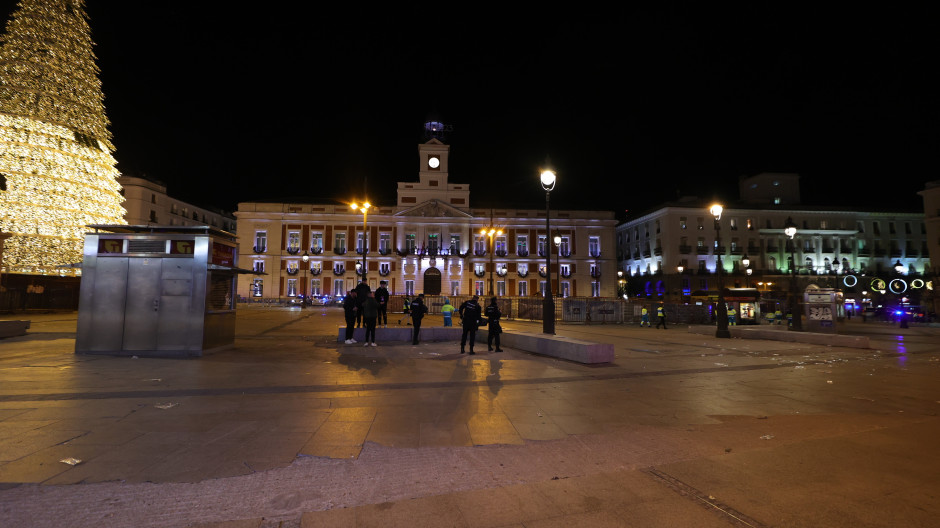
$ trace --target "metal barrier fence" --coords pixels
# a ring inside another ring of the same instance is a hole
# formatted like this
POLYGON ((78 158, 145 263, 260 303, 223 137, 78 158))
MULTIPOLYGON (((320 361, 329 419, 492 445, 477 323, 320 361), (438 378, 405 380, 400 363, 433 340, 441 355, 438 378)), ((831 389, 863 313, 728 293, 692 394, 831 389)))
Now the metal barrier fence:
MULTIPOLYGON (((658 302, 625 300, 614 298, 576 297, 555 298, 555 318, 557 322, 589 324, 640 324, 642 308, 647 307, 651 323, 655 324, 658 302)), ((524 297, 497 296, 497 302, 505 320, 524 320, 541 321, 543 312, 543 298, 538 296, 524 297)), ((713 305, 663 303, 667 324, 715 324, 713 305)), ((425 303, 430 314, 440 314, 446 298, 456 309, 473 295, 425 295, 425 303)), ((391 295, 388 305, 388 313, 403 313, 405 295, 391 295)), ((479 302, 484 308, 490 301, 490 296, 481 296, 479 302)), ((284 304, 283 300, 269 299, 270 304, 284 304)))

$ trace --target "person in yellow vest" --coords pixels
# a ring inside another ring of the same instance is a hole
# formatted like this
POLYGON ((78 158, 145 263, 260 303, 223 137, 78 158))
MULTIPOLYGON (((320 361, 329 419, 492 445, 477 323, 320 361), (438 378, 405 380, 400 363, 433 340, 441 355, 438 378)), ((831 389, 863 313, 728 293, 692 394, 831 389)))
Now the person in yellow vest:
POLYGON ((663 303, 657 306, 657 314, 658 320, 657 325, 657 329, 661 326, 665 329, 667 329, 664 308, 663 303))
POLYGON ((729 308, 727 312, 729 325, 736 325, 736 310, 732 307, 730 308, 729 308))
POLYGON ((781 310, 777 309, 774 313, 774 317, 776 321, 777 326, 778 325, 782 324, 783 315, 781 310))
POLYGON ((640 326, 643 327, 643 326, 650 327, 651 325, 649 318, 649 316, 648 309, 644 306, 641 311, 641 321, 640 326))
POLYGON ((768 324, 773 325, 775 316, 774 312, 768 312, 767 317, 768 324))

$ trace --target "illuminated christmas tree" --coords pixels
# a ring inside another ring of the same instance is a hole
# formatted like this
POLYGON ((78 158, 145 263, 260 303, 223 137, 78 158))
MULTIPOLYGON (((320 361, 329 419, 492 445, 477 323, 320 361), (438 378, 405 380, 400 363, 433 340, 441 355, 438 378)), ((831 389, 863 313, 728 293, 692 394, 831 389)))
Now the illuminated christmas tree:
POLYGON ((5 272, 52 275, 77 275, 79 270, 63 266, 82 261, 84 236, 90 224, 124 224, 124 211, 113 150, 93 46, 83 0, 21 0, 0 38, 0 231, 13 234, 6 241, 3 262, 5 272))

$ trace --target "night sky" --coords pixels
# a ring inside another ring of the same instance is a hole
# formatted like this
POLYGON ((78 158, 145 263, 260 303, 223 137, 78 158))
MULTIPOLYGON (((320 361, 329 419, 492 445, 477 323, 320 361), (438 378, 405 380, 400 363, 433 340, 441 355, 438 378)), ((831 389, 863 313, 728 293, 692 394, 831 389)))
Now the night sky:
MULTIPOLYGON (((120 171, 165 181, 169 194, 196 204, 233 211, 239 201, 275 199, 324 203, 367 196, 378 204, 394 205, 396 181, 417 181, 417 144, 422 141, 422 123, 431 115, 452 126, 450 183, 470 183, 472 206, 545 207, 537 170, 549 159, 559 175, 552 208, 600 209, 635 215, 683 194, 730 201, 736 198, 738 177, 766 171, 799 172, 805 203, 916 212, 924 210, 918 191, 937 177, 938 114, 933 73, 936 68, 937 14, 933 8, 882 6, 870 11, 843 11, 810 3, 675 3, 665 6, 535 12, 457 10, 402 8, 325 8, 313 2, 267 3, 272 9, 239 7, 230 2, 150 2, 86 0, 120 171)), ((14 2, 2 1, 4 21, 14 2)))

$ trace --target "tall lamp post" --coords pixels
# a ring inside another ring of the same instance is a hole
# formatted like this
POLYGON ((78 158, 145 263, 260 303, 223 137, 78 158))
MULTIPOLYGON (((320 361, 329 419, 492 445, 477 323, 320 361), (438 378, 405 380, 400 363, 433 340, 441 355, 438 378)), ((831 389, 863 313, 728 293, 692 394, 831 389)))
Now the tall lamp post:
POLYGON ((358 203, 354 202, 350 204, 351 209, 362 213, 363 217, 363 232, 362 255, 361 278, 362 281, 367 283, 367 263, 368 243, 367 220, 368 211, 371 207, 371 203, 367 202, 358 203))
POLYGON ((306 249, 302 257, 304 272, 303 277, 304 285, 302 289, 303 296, 301 306, 302 310, 306 307, 307 303, 307 291, 306 272, 309 267, 309 256, 306 249))
POLYGON ((791 270, 790 301, 790 308, 792 316, 792 323, 789 329, 793 331, 802 331, 802 312, 798 289, 794 248, 795 244, 794 238, 797 231, 797 226, 789 216, 785 223, 784 233, 790 238, 791 270))
POLYGON ((720 231, 720 218, 724 208, 719 204, 715 204, 710 207, 709 211, 714 217, 714 225, 716 233, 716 249, 717 263, 716 268, 718 283, 717 323, 716 338, 730 338, 731 336, 728 327, 728 321, 727 308, 724 295, 724 288, 722 274, 720 231))
POLYGON ((493 275, 495 268, 494 260, 495 246, 494 236, 502 236, 502 230, 498 228, 490 226, 491 227, 486 227, 481 230, 481 235, 488 237, 489 241, 490 267, 488 290, 488 296, 494 296, 494 280, 493 275))
POLYGON ((749 278, 751 274, 751 270, 749 266, 750 260, 746 253, 745 253, 741 260, 741 265, 745 268, 746 282, 746 287, 749 288, 749 278))
POLYGON ((685 297, 683 287, 683 279, 682 275, 684 270, 684 267, 681 261, 677 266, 677 272, 679 295, 679 301, 683 302, 685 297))
MULTIPOLYGON (((899 301, 899 307, 901 312, 899 315, 899 328, 909 328, 907 320, 907 308, 904 304, 902 297, 899 301)), ((893 266, 893 267, 897 275, 900 277, 903 273, 904 267, 899 258, 893 266)))
POLYGON ((550 270, 551 256, 550 239, 551 235, 550 224, 550 193, 554 188, 556 181, 556 174, 553 170, 546 169, 541 172, 540 178, 541 184, 546 194, 546 234, 545 238, 546 266, 546 278, 547 282, 543 297, 543 333, 548 334, 555 334, 555 317, 553 296, 551 290, 551 283, 550 270))
POLYGON ((560 285, 560 246, 562 239, 560 235, 556 233, 553 239, 555 245, 559 252, 559 255, 556 259, 556 293, 555 291, 556 297, 561 298, 560 285))

